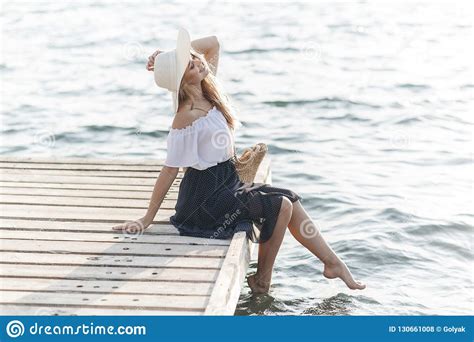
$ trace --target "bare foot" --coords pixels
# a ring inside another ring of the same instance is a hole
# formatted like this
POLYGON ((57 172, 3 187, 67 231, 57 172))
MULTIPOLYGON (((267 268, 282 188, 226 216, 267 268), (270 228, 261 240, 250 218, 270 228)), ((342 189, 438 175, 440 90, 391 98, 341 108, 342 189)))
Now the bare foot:
POLYGON ((247 277, 247 282, 253 294, 263 294, 268 292, 270 287, 270 284, 262 284, 257 278, 257 274, 254 274, 247 277))
POLYGON ((343 261, 340 259, 333 263, 326 263, 324 267, 323 275, 328 279, 341 278, 350 289, 358 289, 362 290, 367 286, 361 282, 355 281, 351 273, 346 265, 343 261))

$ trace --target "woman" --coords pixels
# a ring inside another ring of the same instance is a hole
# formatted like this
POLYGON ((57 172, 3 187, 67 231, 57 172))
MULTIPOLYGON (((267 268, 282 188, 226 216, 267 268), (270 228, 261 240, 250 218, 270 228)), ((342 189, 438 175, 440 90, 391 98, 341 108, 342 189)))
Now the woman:
POLYGON ((350 289, 365 289, 365 284, 355 281, 347 267, 326 242, 300 202, 301 197, 290 189, 279 188, 262 183, 241 183, 232 160, 234 148, 234 130, 237 124, 226 96, 219 87, 215 77, 219 60, 219 43, 215 35, 191 41, 186 30, 180 28, 176 49, 166 52, 158 50, 149 57, 147 69, 154 72, 155 82, 172 93, 175 116, 167 140, 167 157, 156 183, 146 215, 140 219, 113 227, 114 230, 136 231, 136 227, 146 229, 152 222, 167 192, 178 174, 179 167, 183 167, 185 171, 180 187, 174 215, 169 220, 179 231, 181 235, 222 239, 231 238, 236 231, 245 230, 250 239, 259 244, 257 272, 247 278, 248 284, 254 294, 269 292, 274 262, 287 228, 296 239, 324 263, 324 276, 328 278, 341 278, 350 289), (254 229, 254 224, 258 230, 258 235, 254 229))

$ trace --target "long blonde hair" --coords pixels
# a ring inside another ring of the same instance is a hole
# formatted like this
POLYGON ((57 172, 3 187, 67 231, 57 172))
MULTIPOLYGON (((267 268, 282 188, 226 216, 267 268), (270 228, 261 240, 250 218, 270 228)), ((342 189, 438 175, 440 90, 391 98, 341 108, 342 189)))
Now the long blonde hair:
MULTIPOLYGON (((237 124, 237 120, 234 116, 235 110, 235 106, 231 103, 230 98, 225 92, 222 86, 213 73, 209 71, 205 78, 201 81, 201 85, 203 96, 223 114, 230 128, 235 130, 237 124)), ((184 82, 184 76, 180 86, 178 97, 179 104, 189 100, 194 103, 194 99, 198 96, 195 91, 195 87, 184 82)), ((192 48, 190 52, 197 56, 206 67, 210 71, 209 65, 203 57, 192 48)))

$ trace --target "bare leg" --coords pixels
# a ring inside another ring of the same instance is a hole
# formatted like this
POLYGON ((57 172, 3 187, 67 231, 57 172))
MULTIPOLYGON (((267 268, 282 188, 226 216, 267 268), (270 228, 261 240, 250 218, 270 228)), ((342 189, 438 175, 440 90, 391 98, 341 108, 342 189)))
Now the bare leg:
POLYGON ((247 279, 249 286, 254 294, 265 293, 269 291, 270 286, 274 262, 282 242, 290 219, 293 211, 293 206, 291 201, 287 198, 283 197, 279 213, 274 230, 270 239, 264 243, 259 244, 257 273, 248 277, 247 279))
POLYGON ((293 209, 292 216, 288 225, 290 231, 297 241, 299 242, 317 257, 324 263, 324 270, 323 275, 327 278, 331 279, 336 278, 341 278, 350 289, 363 289, 367 286, 360 282, 355 281, 351 273, 346 265, 336 254, 329 245, 328 245, 317 227, 306 212, 300 202, 300 201, 293 202, 293 209))

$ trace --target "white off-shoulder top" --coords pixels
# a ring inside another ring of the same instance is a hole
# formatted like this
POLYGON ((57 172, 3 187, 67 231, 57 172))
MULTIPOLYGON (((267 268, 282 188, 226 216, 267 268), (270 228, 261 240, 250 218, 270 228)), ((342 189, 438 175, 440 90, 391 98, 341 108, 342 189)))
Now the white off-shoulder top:
POLYGON ((190 167, 201 170, 214 166, 221 162, 225 161, 232 157, 234 152, 234 132, 228 125, 224 115, 215 106, 204 116, 200 117, 192 122, 192 124, 180 129, 170 128, 167 140, 167 155, 165 165, 172 167, 190 167))

